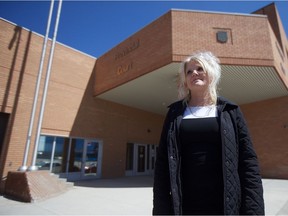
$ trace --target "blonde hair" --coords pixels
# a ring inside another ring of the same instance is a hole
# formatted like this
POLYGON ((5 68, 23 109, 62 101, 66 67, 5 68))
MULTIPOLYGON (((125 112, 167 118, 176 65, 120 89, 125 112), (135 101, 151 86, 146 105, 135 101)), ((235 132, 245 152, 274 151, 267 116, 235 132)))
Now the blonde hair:
POLYGON ((191 96, 190 91, 187 87, 186 82, 186 68, 188 63, 192 61, 196 61, 196 62, 200 63, 204 70, 207 74, 210 80, 209 89, 209 96, 211 97, 213 104, 216 104, 217 100, 217 89, 220 79, 221 75, 221 71, 220 62, 218 58, 211 53, 212 52, 207 51, 201 52, 199 51, 194 53, 189 56, 182 62, 179 70, 178 89, 178 98, 187 102, 191 99, 191 96))

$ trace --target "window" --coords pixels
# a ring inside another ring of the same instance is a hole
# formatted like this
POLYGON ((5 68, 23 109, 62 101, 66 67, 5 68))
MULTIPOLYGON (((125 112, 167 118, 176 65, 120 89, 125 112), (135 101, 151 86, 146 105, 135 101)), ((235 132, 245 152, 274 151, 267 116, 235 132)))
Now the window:
POLYGON ((40 139, 38 147, 36 165, 41 170, 49 170, 54 173, 58 173, 65 172, 66 166, 67 156, 68 155, 64 153, 67 152, 69 142, 69 138, 60 137, 48 136, 40 136, 40 139))

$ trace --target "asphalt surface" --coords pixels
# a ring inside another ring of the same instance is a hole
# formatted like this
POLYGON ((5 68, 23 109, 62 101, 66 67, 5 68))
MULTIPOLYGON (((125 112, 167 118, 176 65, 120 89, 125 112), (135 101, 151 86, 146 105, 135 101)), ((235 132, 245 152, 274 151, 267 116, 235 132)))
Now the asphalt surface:
MULTIPOLYGON (((108 179, 88 180, 75 182, 73 187, 66 192, 51 198, 31 203, 25 203, 16 201, 0 196, 0 215, 151 215, 152 209, 152 192, 153 178, 150 176, 137 176, 135 177, 129 177, 113 179, 108 179)), ((288 180, 264 179, 263 178, 265 206, 266 215, 288 215, 288 180)))

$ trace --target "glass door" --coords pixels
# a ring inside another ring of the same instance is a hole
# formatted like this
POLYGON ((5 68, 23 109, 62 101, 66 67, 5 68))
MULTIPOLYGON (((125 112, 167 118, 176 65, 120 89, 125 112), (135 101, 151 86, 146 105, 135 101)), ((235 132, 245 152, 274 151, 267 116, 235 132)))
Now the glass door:
POLYGON ((69 180, 77 180, 91 178, 101 178, 101 172, 102 150, 102 143, 96 140, 85 139, 77 138, 72 138, 70 145, 69 157, 68 172, 68 176, 67 176, 69 180))
POLYGON ((144 173, 146 170, 145 163, 146 165, 146 145, 139 145, 138 143, 137 150, 137 172, 140 173, 144 173))
POLYGON ((100 158, 102 154, 102 145, 98 141, 92 140, 85 140, 84 150, 83 155, 83 160, 84 166, 82 172, 83 177, 87 178, 92 177, 100 177, 101 173, 101 158, 100 158))
POLYGON ((127 166, 128 164, 126 164, 126 169, 126 175, 148 175, 153 174, 154 169, 154 165, 156 158, 156 152, 155 145, 143 144, 134 144, 134 148, 127 148, 127 152, 130 149, 134 151, 134 155, 133 160, 125 161, 128 162, 133 163, 133 168, 132 172, 127 169, 128 168, 132 166, 127 166))
POLYGON ((126 176, 143 175, 148 175, 153 174, 154 170, 154 167, 156 159, 156 152, 157 148, 156 145, 145 144, 127 143, 126 150, 126 167, 125 174, 126 176))
POLYGON ((83 157, 84 143, 84 139, 72 138, 70 141, 68 151, 68 156, 69 160, 67 162, 67 166, 66 171, 68 180, 76 180, 81 179, 81 175, 83 167, 83 157))

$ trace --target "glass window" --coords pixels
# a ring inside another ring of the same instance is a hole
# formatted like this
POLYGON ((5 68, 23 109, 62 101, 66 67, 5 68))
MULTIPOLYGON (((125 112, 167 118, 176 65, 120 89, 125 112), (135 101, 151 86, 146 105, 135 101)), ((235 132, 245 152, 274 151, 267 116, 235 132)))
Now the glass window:
POLYGON ((39 170, 49 170, 54 173, 58 173, 65 172, 66 170, 67 155, 69 142, 69 138, 58 137, 50 136, 40 136, 40 140, 39 142, 37 154, 36 165, 36 167, 37 165, 39 170), (52 152, 53 150, 53 145, 55 149, 54 153, 52 152), (52 156, 53 160, 51 161, 52 156), (52 166, 51 164, 52 161, 52 166))
POLYGON ((102 169, 98 167, 98 159, 100 145, 98 141, 85 139, 50 136, 41 135, 37 153, 36 164, 39 170, 47 170, 54 173, 64 173, 68 172, 73 173, 80 172, 86 175, 95 176, 97 175, 97 168, 99 173, 102 169))
POLYGON ((80 139, 74 138, 73 140, 72 138, 71 147, 70 155, 69 166, 69 172, 81 172, 82 164, 83 151, 84 143, 84 139, 80 139))
POLYGON ((50 136, 40 136, 40 140, 39 141, 37 154, 36 165, 36 167, 37 165, 39 170, 50 170, 51 157, 52 153, 54 137, 50 136))
POLYGON ((56 137, 55 150, 54 154, 52 172, 55 173, 65 173, 66 171, 67 155, 69 143, 69 138, 60 137, 56 137))

